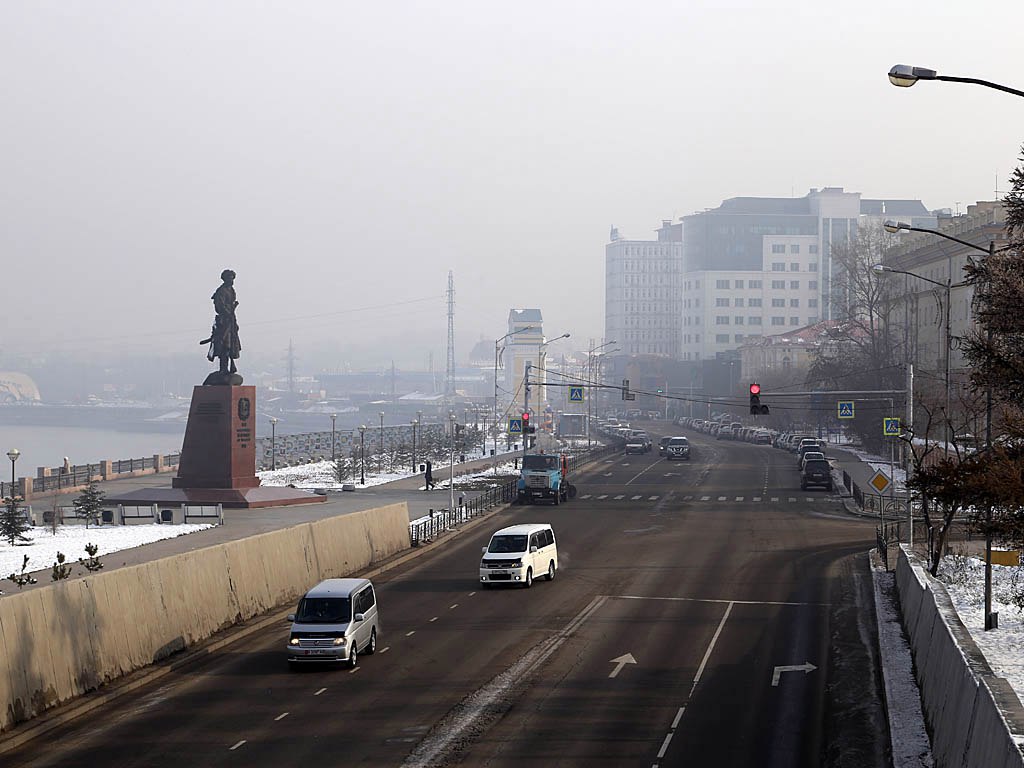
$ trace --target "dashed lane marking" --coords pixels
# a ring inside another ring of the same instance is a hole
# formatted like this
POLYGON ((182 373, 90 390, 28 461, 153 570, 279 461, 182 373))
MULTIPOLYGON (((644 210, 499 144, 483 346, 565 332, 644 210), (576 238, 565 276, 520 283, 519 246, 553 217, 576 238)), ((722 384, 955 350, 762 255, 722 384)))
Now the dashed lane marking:
POLYGON ((415 630, 413 630, 406 633, 406 637, 409 637, 415 634, 415 630))
POLYGON ((608 498, 608 495, 600 495, 596 498, 599 500, 603 500, 608 498))
POLYGON ((279 721, 283 719, 289 715, 289 712, 284 712, 278 716, 273 720, 278 721, 279 721))
POLYGON ((632 501, 640 500, 642 497, 641 495, 633 495, 631 498, 632 501))
POLYGON ((619 494, 614 497, 614 500, 621 500, 625 498, 625 495, 623 494, 619 494))
POLYGON ((229 748, 229 751, 233 751, 236 750, 242 746, 246 743, 247 743, 246 740, 241 740, 229 748))
POLYGON ((325 692, 328 689, 325 687, 320 689, 313 694, 314 696, 318 696, 325 692))

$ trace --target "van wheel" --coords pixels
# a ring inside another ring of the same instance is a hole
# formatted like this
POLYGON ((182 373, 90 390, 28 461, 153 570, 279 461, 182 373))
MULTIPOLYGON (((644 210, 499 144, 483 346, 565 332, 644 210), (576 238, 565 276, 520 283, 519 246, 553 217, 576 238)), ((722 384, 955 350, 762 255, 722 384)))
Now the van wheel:
POLYGON ((546 576, 546 580, 550 582, 554 580, 556 571, 554 563, 552 559, 549 563, 548 571, 546 576))
POLYGON ((364 650, 367 655, 371 655, 375 653, 376 649, 377 641, 377 637, 376 628, 374 627, 371 631, 370 639, 368 644, 364 650))
POLYGON ((528 568, 526 576, 524 583, 525 588, 532 588, 533 578, 532 568, 528 568))
POLYGON ((354 669, 357 665, 358 658, 357 647, 354 641, 347 661, 347 665, 349 669, 354 669))

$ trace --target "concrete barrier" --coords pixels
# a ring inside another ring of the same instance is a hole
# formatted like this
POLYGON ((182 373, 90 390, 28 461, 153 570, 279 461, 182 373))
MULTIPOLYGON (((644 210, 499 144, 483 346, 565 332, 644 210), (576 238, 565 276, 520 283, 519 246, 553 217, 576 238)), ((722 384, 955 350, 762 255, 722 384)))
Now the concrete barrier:
POLYGON ((52 707, 202 641, 222 629, 296 599, 322 578, 350 575, 409 547, 407 506, 403 503, 299 525, 146 563, 94 574, 0 599, 0 703, 0 731, 4 731, 52 707))
POLYGON ((957 614, 943 584, 933 578, 901 547, 897 565, 896 581, 899 590, 905 628, 909 637, 924 711, 932 736, 932 751, 938 767, 951 766, 970 768, 1024 768, 1024 755, 1019 744, 1024 743, 1024 707, 1006 680, 995 675, 957 614))

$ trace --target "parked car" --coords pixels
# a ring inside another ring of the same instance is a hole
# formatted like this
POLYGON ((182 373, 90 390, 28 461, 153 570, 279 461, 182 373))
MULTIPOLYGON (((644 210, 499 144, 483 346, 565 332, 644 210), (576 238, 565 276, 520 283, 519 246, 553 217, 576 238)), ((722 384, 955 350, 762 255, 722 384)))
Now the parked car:
POLYGON ((798 468, 802 471, 807 462, 811 460, 824 460, 825 458, 824 454, 819 451, 804 451, 798 462, 798 468))
POLYGON ((804 490, 812 486, 820 486, 831 492, 833 488, 830 465, 826 459, 822 458, 807 459, 801 472, 801 489, 804 490))
POLYGON ((665 450, 668 443, 672 440, 672 436, 667 436, 661 438, 659 442, 659 455, 665 455, 665 450))

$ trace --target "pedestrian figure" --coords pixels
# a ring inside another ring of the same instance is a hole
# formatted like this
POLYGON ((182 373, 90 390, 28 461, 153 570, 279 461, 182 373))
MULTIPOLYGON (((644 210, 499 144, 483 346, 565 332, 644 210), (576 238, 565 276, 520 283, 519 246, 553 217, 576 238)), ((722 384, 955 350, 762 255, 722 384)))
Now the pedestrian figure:
POLYGON ((426 461, 425 482, 425 490, 433 490, 435 486, 435 482, 432 475, 432 464, 430 460, 426 461))

